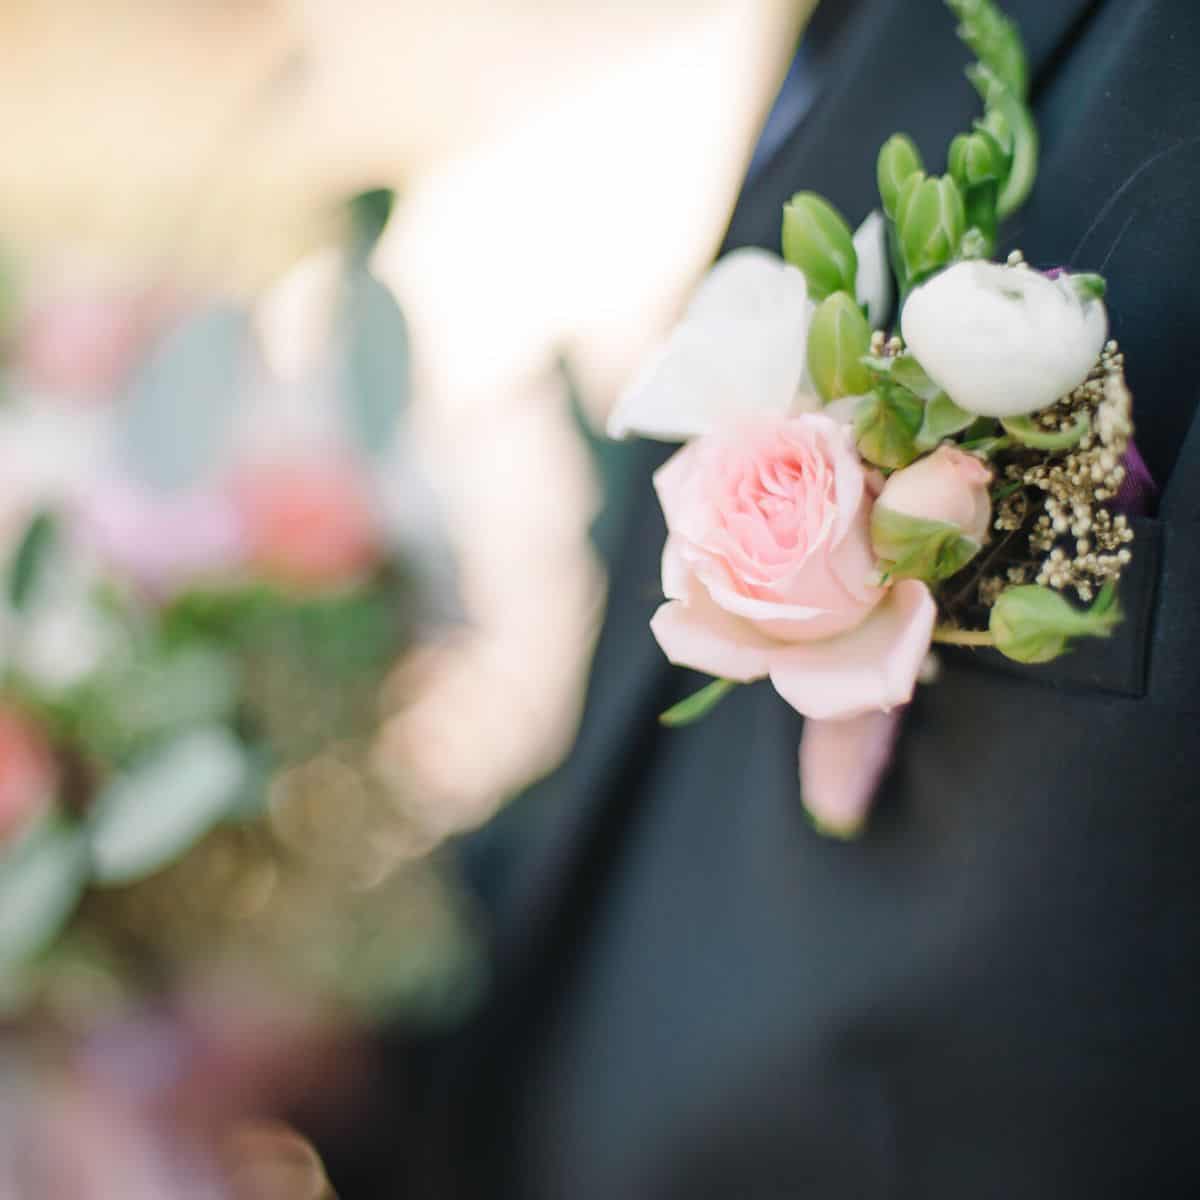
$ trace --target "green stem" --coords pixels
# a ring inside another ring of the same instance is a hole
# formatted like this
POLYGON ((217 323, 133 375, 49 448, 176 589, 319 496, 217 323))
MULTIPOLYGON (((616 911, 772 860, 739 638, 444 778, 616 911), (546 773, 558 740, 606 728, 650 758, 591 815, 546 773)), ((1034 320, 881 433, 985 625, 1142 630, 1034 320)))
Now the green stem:
POLYGON ((940 626, 935 629, 932 639, 934 643, 950 645, 991 647, 995 645, 995 639, 989 631, 979 631, 963 630, 950 627, 940 626))
POLYGON ((737 684, 734 680, 716 679, 705 687, 681 701, 660 715, 659 722, 668 727, 681 727, 692 723, 707 715, 737 684))

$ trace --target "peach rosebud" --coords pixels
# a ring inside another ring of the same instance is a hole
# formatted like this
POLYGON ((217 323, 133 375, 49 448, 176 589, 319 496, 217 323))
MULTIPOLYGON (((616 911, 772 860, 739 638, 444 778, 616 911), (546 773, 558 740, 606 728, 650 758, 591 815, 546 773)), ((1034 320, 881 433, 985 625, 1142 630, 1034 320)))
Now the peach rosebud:
POLYGON ((931 454, 889 476, 876 504, 910 517, 953 525, 965 536, 981 544, 987 539, 991 516, 990 485, 993 473, 979 458, 949 445, 942 445, 931 454))
POLYGON ((990 485, 992 473, 978 458, 945 444, 932 453, 890 476, 879 496, 871 520, 872 543, 890 578, 916 578, 931 582, 951 577, 977 554, 987 538, 991 517, 990 485))
POLYGON ((235 496, 245 524, 251 562, 267 576, 283 584, 303 588, 317 588, 344 583, 368 571, 376 563, 379 551, 373 510, 358 476, 350 464, 309 462, 260 466, 245 474, 235 486, 235 496))
POLYGON ((38 390, 73 395, 102 396, 111 392, 128 374, 154 332, 165 297, 153 291, 69 293, 52 297, 30 309, 20 330, 17 349, 18 361, 24 378, 38 390))
POLYGON ((36 728, 22 716, 8 709, 0 709, 0 844, 29 823, 51 802, 57 781, 53 760, 49 748, 36 728))

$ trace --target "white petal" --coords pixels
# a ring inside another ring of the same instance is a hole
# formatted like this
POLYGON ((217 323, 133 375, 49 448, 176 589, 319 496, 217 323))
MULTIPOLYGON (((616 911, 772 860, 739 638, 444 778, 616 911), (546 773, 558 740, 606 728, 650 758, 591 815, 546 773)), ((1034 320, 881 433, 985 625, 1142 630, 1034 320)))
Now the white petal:
POLYGON ((608 421, 609 435, 618 438, 634 434, 673 441, 702 435, 732 417, 753 413, 789 413, 797 410, 799 385, 803 374, 808 325, 812 310, 803 275, 774 255, 748 248, 721 259, 703 282, 680 325, 620 399, 608 421))
POLYGON ((854 235, 853 242, 858 261, 856 285, 856 297, 859 303, 867 306, 870 324, 873 329, 881 329, 886 321, 892 304, 892 280, 888 257, 885 220, 880 210, 873 210, 862 223, 854 235))

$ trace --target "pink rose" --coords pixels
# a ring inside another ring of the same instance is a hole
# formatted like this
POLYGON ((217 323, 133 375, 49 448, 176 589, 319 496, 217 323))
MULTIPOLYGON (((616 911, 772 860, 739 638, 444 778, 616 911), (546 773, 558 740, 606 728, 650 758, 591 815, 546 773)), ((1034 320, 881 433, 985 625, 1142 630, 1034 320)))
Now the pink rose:
POLYGON ((990 485, 993 473, 980 459, 951 446, 943 444, 930 455, 891 475, 878 498, 877 504, 905 516, 954 525, 966 536, 981 544, 987 540, 991 517, 990 485))
POLYGON ((57 294, 35 305, 26 316, 19 333, 17 356, 24 378, 36 388, 53 393, 98 397, 107 395, 128 375, 162 321, 168 298, 163 291, 151 290, 112 292, 69 292, 57 294))
POLYGON ((0 843, 27 825, 51 802, 58 782, 51 752, 36 728, 23 717, 9 709, 0 709, 0 843))
POLYGON ((245 556, 245 532, 231 496, 224 490, 207 486, 186 491, 162 493, 132 482, 113 478, 102 481, 87 494, 79 507, 79 520, 84 537, 109 565, 128 575, 155 597, 164 599, 195 584, 227 576, 240 566, 245 556))
MULTIPOLYGON (((877 724, 860 719, 907 703, 931 640, 936 608, 927 586, 911 579, 883 589, 869 532, 874 488, 855 449, 851 429, 820 413, 766 420, 702 437, 686 445, 656 473, 655 482, 669 531, 663 559, 663 587, 668 600, 653 617, 651 629, 671 662, 742 683, 769 676, 779 694, 810 721, 806 739, 827 722, 849 722, 838 731, 842 743, 857 730, 877 743, 877 724)), ((805 804, 826 828, 849 832, 862 819, 877 773, 866 771, 836 778, 821 769, 831 756, 809 755, 818 772, 801 771, 805 804)))
POLYGON ((340 584, 365 573, 378 562, 381 549, 376 535, 375 516, 359 475, 349 463, 313 460, 258 466, 244 473, 234 492, 248 535, 251 559, 266 575, 290 587, 315 588, 340 584))

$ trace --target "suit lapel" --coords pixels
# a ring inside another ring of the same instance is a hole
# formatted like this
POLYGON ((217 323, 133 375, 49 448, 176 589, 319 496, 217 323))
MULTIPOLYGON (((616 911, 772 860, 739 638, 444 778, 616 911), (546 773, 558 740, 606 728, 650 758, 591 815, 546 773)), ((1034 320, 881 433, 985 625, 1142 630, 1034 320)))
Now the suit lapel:
MULTIPOLYGON (((668 666, 648 631, 648 620, 661 598, 658 571, 665 531, 648 477, 675 448, 635 442, 623 450, 633 458, 623 475, 641 490, 631 504, 621 556, 610 583, 609 602, 577 746, 551 792, 556 811, 548 814, 532 864, 524 873, 497 940, 503 987, 492 1006, 493 1020, 518 1017, 525 989, 561 969, 570 946, 580 942, 589 904, 628 829, 658 735, 657 714, 704 680, 668 666)), ((793 192, 809 187, 828 196, 855 222, 876 205, 874 152, 893 131, 905 130, 919 143, 931 169, 940 169, 945 146, 978 112, 978 100, 961 73, 969 58, 955 37, 952 18, 940 0, 879 0, 861 5, 840 34, 826 72, 826 92, 763 166, 736 206, 722 252, 750 244, 777 249, 782 205, 793 192)), ((1014 0, 1005 7, 1022 24, 1034 80, 1039 83, 1099 4, 1097 0, 1014 0)))

